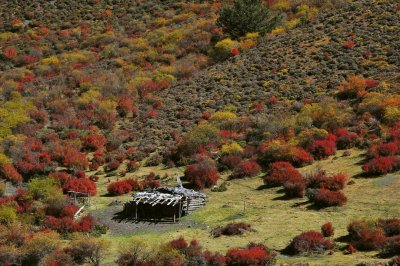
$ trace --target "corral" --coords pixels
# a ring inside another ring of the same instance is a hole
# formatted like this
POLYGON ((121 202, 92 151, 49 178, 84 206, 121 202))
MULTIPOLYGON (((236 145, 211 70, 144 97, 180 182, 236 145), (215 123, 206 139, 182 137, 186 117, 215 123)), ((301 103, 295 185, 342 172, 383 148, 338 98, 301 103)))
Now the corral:
POLYGON ((123 212, 124 216, 133 218, 138 221, 140 220, 159 221, 171 221, 176 222, 182 217, 205 205, 207 196, 200 192, 185 188, 181 185, 177 187, 163 187, 144 192, 138 192, 133 195, 133 200, 129 202, 125 203, 123 212))

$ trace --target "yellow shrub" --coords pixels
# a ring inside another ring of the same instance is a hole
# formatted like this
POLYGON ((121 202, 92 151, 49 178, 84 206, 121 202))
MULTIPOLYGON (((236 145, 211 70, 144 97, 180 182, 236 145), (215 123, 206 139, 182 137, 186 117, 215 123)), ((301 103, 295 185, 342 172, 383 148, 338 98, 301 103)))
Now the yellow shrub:
POLYGON ((394 123, 398 121, 400 121, 400 108, 396 107, 387 107, 385 110, 384 119, 386 123, 390 124, 394 123))
POLYGON ((276 35, 278 35, 284 33, 285 31, 284 27, 280 26, 277 27, 273 30, 272 30, 271 34, 276 35))
POLYGON ((291 29, 295 28, 300 23, 300 19, 299 18, 295 18, 295 19, 290 20, 285 23, 285 27, 290 30, 291 29))
POLYGON ((54 56, 51 56, 42 60, 43 63, 47 65, 59 65, 60 63, 60 61, 57 56, 53 55, 54 56))
POLYGON ((243 150, 243 148, 236 142, 231 142, 230 144, 226 144, 221 147, 221 153, 225 155, 227 155, 240 154, 243 150))
POLYGON ((210 118, 210 122, 216 126, 221 129, 225 129, 232 130, 236 125, 238 121, 238 117, 233 113, 228 111, 224 111, 222 112, 217 112, 210 118))

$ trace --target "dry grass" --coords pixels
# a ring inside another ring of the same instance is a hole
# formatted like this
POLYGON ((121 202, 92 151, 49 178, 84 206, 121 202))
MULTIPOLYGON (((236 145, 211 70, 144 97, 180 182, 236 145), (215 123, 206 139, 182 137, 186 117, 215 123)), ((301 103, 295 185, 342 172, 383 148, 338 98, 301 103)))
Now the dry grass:
MULTIPOLYGON (((187 228, 176 231, 153 232, 149 231, 136 235, 152 245, 157 245, 182 235, 187 239, 196 238, 205 248, 215 251, 225 252, 228 248, 244 246, 251 241, 265 243, 268 247, 278 250, 283 249, 294 236, 305 230, 319 230, 321 225, 327 221, 331 221, 336 229, 335 238, 346 235, 346 227, 349 222, 355 219, 372 219, 380 217, 390 217, 400 212, 400 197, 398 193, 400 186, 400 178, 399 174, 390 175, 373 179, 353 178, 362 171, 359 162, 363 159, 361 151, 353 150, 351 157, 333 157, 302 169, 302 173, 307 173, 319 167, 331 172, 346 172, 356 183, 347 187, 344 192, 348 198, 348 202, 345 206, 328 208, 321 210, 310 209, 306 199, 280 200, 279 188, 269 189, 258 189, 262 184, 262 178, 255 178, 230 181, 227 192, 216 192, 206 191, 209 197, 208 204, 204 207, 185 219, 192 219, 200 225, 193 228, 187 228), (210 230, 219 225, 223 225, 232 221, 243 221, 252 225, 258 232, 250 232, 241 236, 223 237, 213 239, 208 236, 210 230)), ((345 255, 339 250, 332 255, 312 257, 289 257, 279 256, 278 263, 308 262, 312 264, 355 264, 362 261, 379 261, 374 252, 360 252, 350 255, 345 255)), ((114 252, 118 244, 126 237, 107 237, 113 240, 114 252)), ((346 244, 338 242, 338 247, 342 247, 346 244)))

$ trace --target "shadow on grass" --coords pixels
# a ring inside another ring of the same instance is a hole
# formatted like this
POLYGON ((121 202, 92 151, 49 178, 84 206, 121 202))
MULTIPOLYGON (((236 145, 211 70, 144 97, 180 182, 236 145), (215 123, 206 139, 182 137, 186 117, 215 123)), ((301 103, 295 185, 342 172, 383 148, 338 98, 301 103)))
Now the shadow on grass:
POLYGON ((141 223, 158 224, 175 224, 179 222, 178 218, 174 223, 174 219, 171 217, 156 218, 150 217, 141 217, 137 218, 128 216, 122 211, 119 212, 115 213, 112 219, 112 220, 117 222, 120 223, 133 223, 137 224, 141 223))
POLYGON ((265 184, 261 185, 255 189, 258 191, 268 189, 275 188, 279 186, 273 186, 265 184))

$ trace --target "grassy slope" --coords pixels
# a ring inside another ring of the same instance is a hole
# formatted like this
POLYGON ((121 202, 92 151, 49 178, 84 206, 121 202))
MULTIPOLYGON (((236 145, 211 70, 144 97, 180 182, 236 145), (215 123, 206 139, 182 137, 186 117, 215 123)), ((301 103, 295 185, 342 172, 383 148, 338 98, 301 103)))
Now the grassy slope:
MULTIPOLYGON (((200 225, 192 228, 176 229, 157 231, 147 230, 137 235, 151 245, 157 245, 182 235, 187 239, 195 238, 199 240, 205 248, 215 251, 225 252, 228 248, 244 246, 250 241, 261 242, 276 250, 284 248, 295 235, 306 230, 318 230, 325 221, 332 221, 336 229, 335 238, 346 235, 346 226, 353 219, 387 217, 400 213, 400 197, 398 193, 400 186, 400 177, 398 173, 368 180, 354 177, 362 171, 359 162, 363 160, 362 152, 354 149, 350 157, 340 157, 341 152, 336 156, 300 169, 304 173, 310 172, 318 166, 331 172, 343 171, 351 176, 355 183, 344 190, 349 202, 343 207, 336 207, 319 210, 310 209, 306 199, 283 200, 279 198, 284 194, 278 192, 280 188, 272 189, 258 189, 262 184, 262 180, 258 178, 231 181, 226 192, 213 192, 206 190, 210 200, 206 206, 185 219, 192 219, 200 225), (208 236, 209 231, 216 226, 225 224, 232 221, 244 221, 253 225, 257 232, 247 233, 243 236, 223 237, 213 239, 208 236), (246 210, 243 216, 243 201, 246 201, 246 210)), ((312 264, 352 264, 363 261, 379 261, 374 252, 359 252, 352 255, 343 255, 340 250, 331 255, 312 257, 289 257, 279 256, 278 262, 292 263, 297 262, 308 262, 312 264)), ((109 234, 104 237, 113 241, 113 249, 106 263, 111 264, 116 255, 118 245, 130 236, 113 236, 109 234)), ((100 208, 112 200, 127 200, 130 196, 122 196, 116 198, 96 197, 92 208, 100 208)), ((144 173, 154 170, 162 175, 166 172, 170 174, 183 171, 180 169, 172 169, 166 170, 159 168, 142 168, 139 172, 144 173)), ((338 247, 343 247, 346 243, 337 242, 338 247)))

